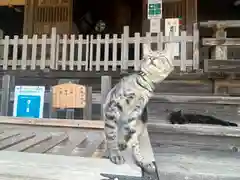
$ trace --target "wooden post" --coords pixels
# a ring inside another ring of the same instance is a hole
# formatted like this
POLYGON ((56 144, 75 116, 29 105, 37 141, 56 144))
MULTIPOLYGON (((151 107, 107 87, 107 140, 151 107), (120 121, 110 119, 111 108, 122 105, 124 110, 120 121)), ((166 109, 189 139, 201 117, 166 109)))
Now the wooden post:
POLYGON ((56 50, 57 42, 56 44, 57 40, 57 35, 56 28, 52 28, 51 37, 51 41, 50 56, 50 68, 52 69, 56 69, 56 50))
POLYGON ((83 119, 86 120, 92 120, 92 87, 88 86, 86 87, 87 89, 87 95, 86 100, 87 102, 85 108, 83 110, 83 119))
POLYGON ((7 74, 2 77, 2 86, 1 103, 1 115, 4 116, 8 116, 8 112, 10 100, 10 94, 13 89, 14 89, 15 83, 15 77, 13 76, 11 76, 7 74))
MULTIPOLYGON (((227 58, 227 46, 223 46, 219 45, 220 46, 216 46, 213 50, 212 55, 212 59, 221 60, 226 60, 227 58)), ((227 32, 225 30, 225 26, 220 24, 217 24, 216 27, 215 31, 215 35, 213 35, 217 38, 215 39, 222 39, 224 40, 227 36, 227 32)))
POLYGON ((199 31, 197 23, 195 23, 193 29, 193 68, 194 70, 198 70, 199 68, 199 31))
MULTIPOLYGON (((2 45, 0 45, 0 60, 4 59, 3 58, 4 50, 4 46, 2 45)), ((3 34, 4 34, 3 30, 0 29, 0 39, 1 41, 4 37, 3 34)))
MULTIPOLYGON (((225 46, 217 45, 216 47, 212 49, 211 57, 212 59, 221 60, 227 60, 227 46, 225 46)), ((226 25, 219 23, 221 24, 216 24, 215 30, 215 34, 213 35, 217 38, 215 39, 225 39, 227 36, 227 32, 225 30, 226 25)), ((214 82, 214 94, 218 94, 220 89, 219 85, 218 84, 216 79, 214 82)), ((221 93, 226 94, 228 94, 228 88, 221 88, 221 93)))
POLYGON ((112 86, 112 81, 111 76, 101 76, 101 119, 103 119, 103 104, 106 98, 106 97, 112 86))
POLYGON ((122 41, 123 45, 123 57, 122 61, 121 70, 126 71, 128 68, 128 60, 129 46, 128 42, 129 36, 129 26, 124 26, 123 37, 123 43, 122 41))

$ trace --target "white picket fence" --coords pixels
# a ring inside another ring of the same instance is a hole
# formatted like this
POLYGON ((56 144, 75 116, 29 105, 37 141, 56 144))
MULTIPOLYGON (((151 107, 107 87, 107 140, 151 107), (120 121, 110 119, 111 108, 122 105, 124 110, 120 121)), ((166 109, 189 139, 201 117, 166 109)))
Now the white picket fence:
MULTIPOLYGON (((84 35, 69 35, 65 34, 60 36, 56 34, 56 29, 53 27, 51 36, 43 35, 39 36, 35 34, 30 38, 26 35, 20 38, 17 34, 12 40, 7 36, 0 40, 0 66, 4 70, 30 69, 32 70, 49 68, 55 70, 87 71, 98 71, 102 70, 107 71, 111 70, 116 71, 118 67, 122 70, 126 70, 133 67, 135 71, 139 70, 140 61, 141 57, 140 52, 140 44, 148 42, 149 43, 156 44, 157 49, 161 49, 164 47, 164 43, 169 42, 167 37, 163 36, 163 32, 156 35, 158 36, 153 36, 148 32, 145 37, 141 37, 139 33, 135 33, 133 38, 129 36, 129 27, 125 25, 123 33, 120 38, 115 34, 112 35, 106 34, 103 39, 100 34, 96 36, 92 35, 82 36, 84 35)), ((181 31, 181 36, 174 36, 171 42, 176 42, 180 43, 180 58, 173 61, 174 66, 180 67, 181 71, 186 71, 186 67, 191 67, 194 69, 199 69, 199 54, 198 50, 199 36, 198 29, 194 28, 194 36, 187 36, 185 31, 181 31), (193 51, 193 58, 187 59, 187 43, 192 43, 193 51)))

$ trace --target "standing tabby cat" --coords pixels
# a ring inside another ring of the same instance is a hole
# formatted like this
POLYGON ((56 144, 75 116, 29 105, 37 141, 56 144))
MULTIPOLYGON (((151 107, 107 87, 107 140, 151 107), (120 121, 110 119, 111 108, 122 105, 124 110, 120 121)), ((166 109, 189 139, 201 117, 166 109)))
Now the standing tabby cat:
POLYGON ((148 45, 143 44, 143 58, 139 74, 138 72, 123 78, 120 82, 114 86, 108 94, 103 107, 103 111, 105 123, 105 132, 110 160, 115 164, 123 164, 125 161, 120 152, 128 147, 131 148, 133 157, 137 165, 144 169, 145 171, 150 172, 155 170, 152 162, 145 162, 140 152, 139 138, 145 127, 147 121, 139 119, 149 99, 153 94, 154 84, 162 82, 174 69, 172 63, 173 59, 172 44, 168 43, 164 51, 152 51, 148 45), (122 133, 124 138, 120 139, 120 133, 122 133))

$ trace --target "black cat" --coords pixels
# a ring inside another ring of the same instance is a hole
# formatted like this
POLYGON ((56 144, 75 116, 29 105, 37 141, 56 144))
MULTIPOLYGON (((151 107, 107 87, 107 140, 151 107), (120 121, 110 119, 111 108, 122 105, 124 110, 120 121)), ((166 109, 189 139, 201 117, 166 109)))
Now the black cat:
POLYGON ((210 124, 214 125, 231 126, 239 126, 235 123, 233 123, 216 118, 216 117, 204 115, 198 114, 183 113, 180 109, 180 111, 175 111, 170 113, 168 117, 168 121, 169 120, 171 124, 210 124))

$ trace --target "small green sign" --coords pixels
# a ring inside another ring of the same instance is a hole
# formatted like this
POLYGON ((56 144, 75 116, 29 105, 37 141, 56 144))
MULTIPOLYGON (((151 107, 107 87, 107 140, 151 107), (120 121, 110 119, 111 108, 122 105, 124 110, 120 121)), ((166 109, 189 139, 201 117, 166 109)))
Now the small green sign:
POLYGON ((149 2, 148 3, 148 19, 158 18, 161 19, 162 17, 162 1, 154 1, 156 2, 151 1, 149 2))

